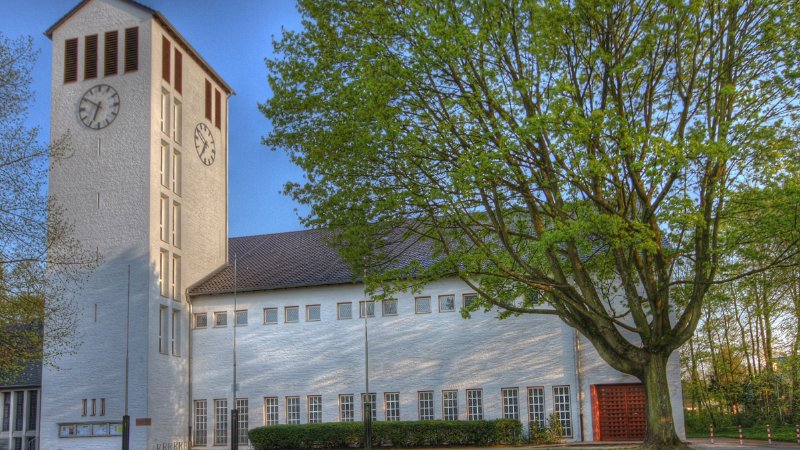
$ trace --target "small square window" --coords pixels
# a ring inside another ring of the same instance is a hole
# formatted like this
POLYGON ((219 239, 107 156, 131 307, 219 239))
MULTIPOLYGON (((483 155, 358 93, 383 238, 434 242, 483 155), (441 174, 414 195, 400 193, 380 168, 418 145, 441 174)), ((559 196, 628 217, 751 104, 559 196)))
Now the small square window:
POLYGON ((269 308, 264 308, 264 324, 278 324, 278 308, 271 307, 269 308))
POLYGON ((306 305, 306 321, 321 321, 320 305, 306 305))
POLYGON ((470 305, 477 300, 477 294, 464 294, 463 297, 463 304, 464 308, 469 308, 470 305))
POLYGON ((292 306, 290 307, 285 307, 285 323, 294 323, 299 321, 299 306, 292 306))
POLYGON ((227 325, 227 314, 224 310, 223 312, 215 312, 214 315, 214 326, 217 327, 226 327, 227 325))
POLYGON ((337 303, 337 319, 341 320, 344 319, 352 319, 352 303, 348 302, 343 303, 337 303))
POLYGON ((207 328, 207 313, 195 313, 194 316, 194 320, 195 328, 207 328))
POLYGON ((441 295, 438 297, 439 307, 439 312, 455 312, 455 295, 441 295))
POLYGON ((238 326, 246 326, 248 323, 248 311, 246 310, 239 310, 235 311, 235 325, 238 326))
POLYGON ((424 314, 431 313, 431 297, 416 297, 415 300, 415 314, 424 314))
POLYGON ((359 318, 370 317, 375 317, 375 301, 359 301, 359 318))
POLYGON ((397 299, 387 299, 382 301, 382 316, 394 316, 398 314, 397 305, 397 299))

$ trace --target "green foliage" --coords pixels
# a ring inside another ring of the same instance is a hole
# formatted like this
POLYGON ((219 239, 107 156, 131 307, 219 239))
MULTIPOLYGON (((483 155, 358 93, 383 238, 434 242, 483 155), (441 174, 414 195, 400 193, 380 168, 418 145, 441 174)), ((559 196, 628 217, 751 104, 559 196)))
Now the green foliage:
MULTIPOLYGON (((500 419, 488 421, 420 421, 372 422, 372 442, 374 446, 389 445, 396 447, 418 447, 429 446, 518 444, 522 437, 522 427, 520 421, 507 419, 500 419)), ((357 447, 363 444, 364 426, 360 421, 348 423, 328 423, 293 425, 276 425, 251 429, 248 435, 253 446, 258 450, 288 449, 337 448, 357 447)))
POLYGON ((548 419, 549 426, 541 428, 536 424, 531 424, 528 435, 528 442, 535 445, 550 444, 560 443, 563 433, 563 428, 559 418, 558 413, 553 412, 548 419))

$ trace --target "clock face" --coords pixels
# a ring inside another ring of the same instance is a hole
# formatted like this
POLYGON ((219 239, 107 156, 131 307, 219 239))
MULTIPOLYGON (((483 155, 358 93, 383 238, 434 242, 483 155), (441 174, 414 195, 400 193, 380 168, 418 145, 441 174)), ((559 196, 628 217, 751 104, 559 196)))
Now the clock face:
POLYGON ((86 127, 97 130, 102 129, 111 124, 119 113, 120 105, 120 99, 118 94, 114 88, 108 85, 100 84, 91 88, 84 94, 79 103, 79 117, 81 121, 86 127))
POLYGON ((214 139, 210 129, 203 123, 199 123, 196 127, 194 135, 195 144, 199 158, 205 165, 210 166, 214 162, 216 154, 214 139))

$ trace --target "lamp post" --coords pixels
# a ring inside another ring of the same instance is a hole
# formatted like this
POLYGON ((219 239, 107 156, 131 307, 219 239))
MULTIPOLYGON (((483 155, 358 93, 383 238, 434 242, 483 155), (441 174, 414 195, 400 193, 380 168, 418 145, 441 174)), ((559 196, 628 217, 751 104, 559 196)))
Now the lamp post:
POLYGON ((237 381, 236 372, 237 368, 236 353, 236 345, 237 311, 237 255, 234 253, 234 269, 233 284, 234 310, 233 333, 233 366, 232 405, 230 422, 231 436, 231 450, 238 450, 239 443, 238 426, 238 410, 236 406, 237 381))
MULTIPOLYGON (((372 403, 369 386, 369 358, 368 335, 368 322, 370 301, 366 300, 364 302, 364 325, 365 347, 365 394, 363 403, 364 433, 364 450, 371 450, 372 403)), ((373 305, 373 314, 374 312, 374 302, 373 305)))
POLYGON ((130 301, 130 265, 127 266, 127 303, 126 326, 125 362, 124 389, 124 414, 122 420, 122 450, 130 450, 130 418, 128 412, 128 389, 129 383, 128 379, 129 365, 129 353, 130 301))

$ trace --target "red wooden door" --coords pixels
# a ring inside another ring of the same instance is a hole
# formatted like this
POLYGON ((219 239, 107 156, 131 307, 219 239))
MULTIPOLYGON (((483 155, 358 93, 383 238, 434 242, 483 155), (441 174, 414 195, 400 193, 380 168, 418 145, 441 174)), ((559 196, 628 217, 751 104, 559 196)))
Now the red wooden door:
POLYGON ((594 439, 600 441, 644 440, 645 431, 645 394, 642 384, 609 384, 607 385, 591 385, 594 439))

